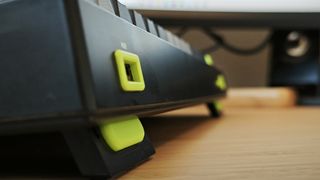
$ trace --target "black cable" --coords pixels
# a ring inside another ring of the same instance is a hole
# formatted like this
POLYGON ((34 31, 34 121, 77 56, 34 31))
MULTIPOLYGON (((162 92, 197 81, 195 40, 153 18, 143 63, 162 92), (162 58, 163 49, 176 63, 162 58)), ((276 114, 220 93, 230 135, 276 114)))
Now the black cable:
POLYGON ((225 41, 221 35, 217 34, 210 29, 208 28, 203 28, 203 30, 212 40, 216 42, 216 45, 213 46, 202 51, 205 53, 209 53, 214 51, 221 47, 233 53, 239 54, 242 55, 251 55, 259 52, 265 48, 269 43, 271 39, 271 33, 258 45, 256 47, 247 49, 242 49, 230 44, 229 44, 226 42, 225 41))

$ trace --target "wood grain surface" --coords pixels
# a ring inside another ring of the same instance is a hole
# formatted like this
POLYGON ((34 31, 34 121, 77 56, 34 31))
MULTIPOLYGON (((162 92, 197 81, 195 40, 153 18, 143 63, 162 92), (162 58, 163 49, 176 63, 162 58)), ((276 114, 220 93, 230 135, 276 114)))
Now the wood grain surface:
POLYGON ((257 180, 261 179, 299 179, 303 180, 316 179, 320 179, 320 108, 312 107, 266 108, 227 108, 223 117, 219 119, 209 118, 205 106, 197 106, 189 108, 183 109, 143 120, 145 128, 149 136, 155 145, 157 152, 152 158, 119 178, 122 179, 233 179, 257 180))
POLYGON ((227 98, 223 99, 223 104, 228 107, 271 107, 275 108, 282 107, 291 107, 296 105, 297 98, 296 93, 293 89, 282 87, 272 88, 258 87, 254 88, 250 87, 251 88, 232 88, 228 90, 227 95, 228 93, 227 98))

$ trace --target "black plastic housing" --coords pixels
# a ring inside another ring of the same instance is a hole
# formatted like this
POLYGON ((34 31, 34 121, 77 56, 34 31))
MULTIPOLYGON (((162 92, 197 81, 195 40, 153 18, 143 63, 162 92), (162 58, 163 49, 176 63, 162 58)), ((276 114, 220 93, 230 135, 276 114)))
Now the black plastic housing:
MULTIPOLYGON (((202 57, 189 54, 172 43, 144 30, 106 10, 91 1, 84 0, 74 1, 56 0, 52 1, 30 0, 16 0, 14 1, 4 1, 0 6, 0 21, 4 22, 0 27, 0 52, 1 56, 0 69, 0 118, 0 130, 10 129, 11 125, 13 129, 25 123, 38 124, 44 127, 59 129, 64 124, 69 124, 67 120, 80 117, 113 116, 128 114, 135 114, 139 115, 150 114, 192 104, 205 102, 226 94, 214 85, 216 77, 222 73, 215 68, 205 64, 202 57), (113 54, 116 49, 122 49, 137 54, 140 58, 146 86, 145 90, 141 92, 125 92, 121 89, 113 54), (122 47, 124 43, 126 50, 122 47)), ((95 124, 95 118, 89 118, 88 122, 70 120, 70 124, 95 124)))
MULTIPOLYGON (((27 133, 36 133, 45 135, 36 142, 40 145, 42 141, 56 139, 51 142, 58 146, 66 145, 78 168, 83 175, 93 177, 111 177, 127 170, 148 159, 154 152, 153 148, 146 135, 143 141, 119 151, 112 151, 97 132, 100 121, 117 116, 131 115, 144 116, 199 103, 212 102, 214 99, 225 95, 226 90, 217 87, 216 82, 218 76, 223 74, 218 70, 206 64, 201 54, 193 54, 191 48, 186 43, 174 36, 170 39, 164 38, 167 31, 136 13, 113 1, 113 8, 122 8, 111 11, 102 7, 92 0, 14 0, 0 2, 0 103, 0 135, 5 139, 13 135, 15 140, 27 133), (118 48, 135 54, 139 56, 145 84, 145 90, 137 92, 128 92, 123 90, 120 85, 114 53, 118 48), (151 31, 150 24, 154 26, 151 31), (59 134, 53 136, 49 133, 59 134), (107 118, 96 118, 102 116, 107 118)), ((14 150, 15 144, 8 139, 0 143, 12 145, 14 150)), ((36 136, 28 136, 32 140, 37 140, 36 136)), ((44 142, 44 146, 53 144, 44 142)), ((54 151, 48 151, 49 156, 54 151)), ((31 149, 30 154, 35 155, 31 149)), ((59 152, 62 148, 57 148, 59 152)))

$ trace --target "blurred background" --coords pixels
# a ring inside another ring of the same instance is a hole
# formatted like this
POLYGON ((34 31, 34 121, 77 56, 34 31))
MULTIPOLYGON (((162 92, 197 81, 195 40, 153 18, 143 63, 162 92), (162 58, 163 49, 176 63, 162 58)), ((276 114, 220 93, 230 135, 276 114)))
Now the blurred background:
MULTIPOLYGON (((213 52, 211 54, 216 64, 216 66, 223 70, 226 75, 228 79, 229 85, 232 87, 246 87, 259 86, 259 87, 267 85, 267 74, 269 66, 269 61, 270 47, 268 46, 256 54, 254 54, 245 56, 232 53, 222 48, 220 48, 213 52)), ((271 32, 267 29, 232 29, 228 28, 228 29, 219 28, 213 30, 224 37, 227 42, 229 42, 238 47, 245 48, 250 48, 254 47, 262 42, 271 32)), ((196 48, 202 50, 206 49, 214 44, 210 38, 199 29, 194 28, 186 32, 182 39, 184 39, 196 48)), ((180 29, 173 28, 169 28, 170 31, 177 33, 180 29)))

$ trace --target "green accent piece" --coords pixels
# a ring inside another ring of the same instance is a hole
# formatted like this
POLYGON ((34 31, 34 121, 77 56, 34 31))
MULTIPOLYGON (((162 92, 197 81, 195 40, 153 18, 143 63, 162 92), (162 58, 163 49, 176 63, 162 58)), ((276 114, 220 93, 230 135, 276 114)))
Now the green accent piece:
POLYGON ((216 107, 217 111, 221 112, 223 109, 223 105, 219 102, 214 102, 214 106, 216 107))
POLYGON ((215 85, 221 90, 226 90, 227 86, 225 79, 223 75, 218 75, 216 81, 215 80, 215 85))
POLYGON ((145 84, 141 66, 139 57, 135 54, 126 51, 120 50, 116 50, 114 53, 117 68, 121 87, 125 91, 143 91, 145 88, 145 84))
POLYGON ((212 66, 214 65, 214 62, 212 56, 210 54, 206 54, 205 56, 204 54, 204 60, 207 65, 212 66))
POLYGON ((115 151, 119 151, 125 148, 126 148, 143 141, 145 134, 143 127, 138 117, 136 116, 127 116, 123 117, 119 117, 117 118, 104 120, 104 122, 100 125, 100 129, 102 136, 111 149, 115 151))

